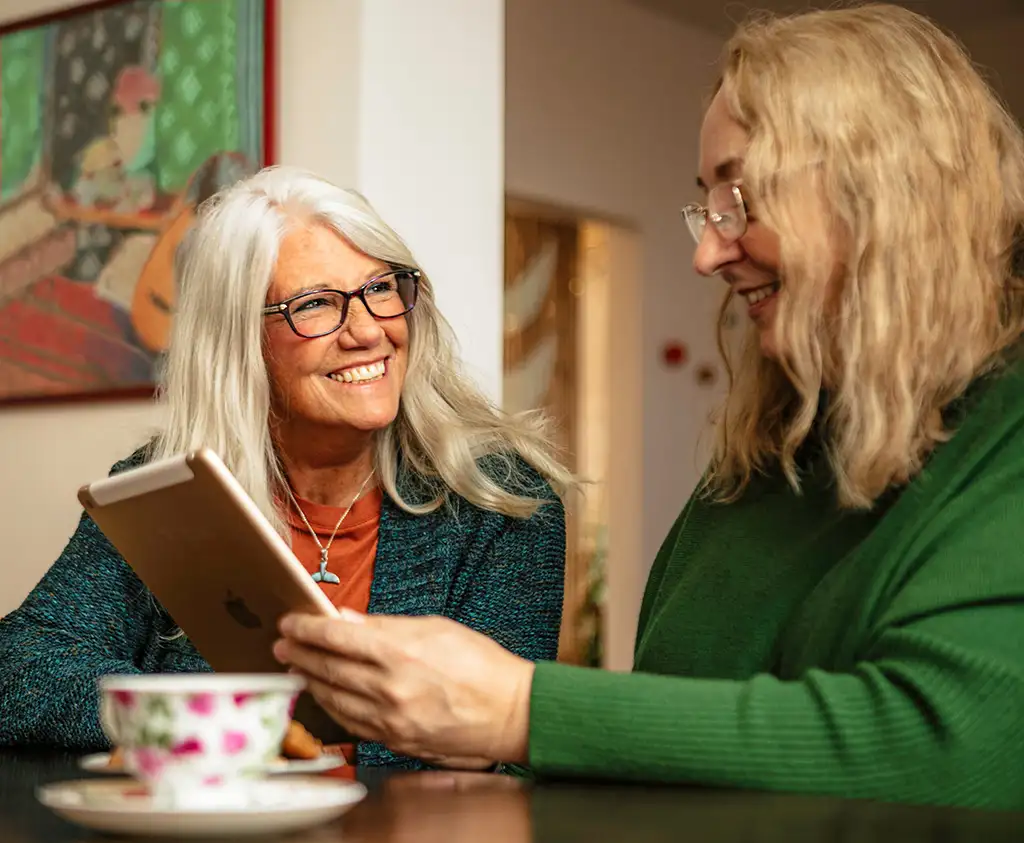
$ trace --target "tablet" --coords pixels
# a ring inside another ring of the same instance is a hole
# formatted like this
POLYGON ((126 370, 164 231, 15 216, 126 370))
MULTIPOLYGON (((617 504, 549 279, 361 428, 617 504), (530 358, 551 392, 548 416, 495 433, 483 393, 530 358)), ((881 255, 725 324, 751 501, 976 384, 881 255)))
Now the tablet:
MULTIPOLYGON (((77 496, 87 512, 215 671, 238 673, 280 672, 285 669, 273 658, 272 644, 278 638, 277 623, 289 611, 334 615, 338 612, 217 455, 208 448, 189 453, 156 461, 83 486, 77 496)), ((306 694, 301 695, 294 717, 324 743, 348 742, 353 739, 306 694)))

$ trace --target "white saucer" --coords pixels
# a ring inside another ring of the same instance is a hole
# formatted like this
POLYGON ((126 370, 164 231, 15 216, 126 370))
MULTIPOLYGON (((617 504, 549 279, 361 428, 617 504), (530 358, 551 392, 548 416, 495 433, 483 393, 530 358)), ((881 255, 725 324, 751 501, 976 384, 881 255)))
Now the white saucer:
POLYGON ((50 784, 38 789, 37 796, 40 802, 68 820, 90 829, 108 833, 153 836, 195 837, 261 835, 287 833, 309 828, 336 819, 366 796, 366 788, 358 783, 333 779, 315 778, 276 779, 254 782, 250 808, 228 810, 162 810, 154 807, 149 797, 136 781, 126 778, 101 780, 91 779, 50 784))
MULTIPOLYGON (((323 754, 317 758, 308 760, 278 759, 267 764, 264 772, 269 775, 290 775, 294 774, 309 775, 328 771, 346 765, 345 758, 339 754, 323 754)), ((79 759, 79 766, 88 772, 120 776, 126 775, 126 771, 119 767, 114 769, 109 766, 110 758, 110 753, 98 753, 85 756, 79 759)))

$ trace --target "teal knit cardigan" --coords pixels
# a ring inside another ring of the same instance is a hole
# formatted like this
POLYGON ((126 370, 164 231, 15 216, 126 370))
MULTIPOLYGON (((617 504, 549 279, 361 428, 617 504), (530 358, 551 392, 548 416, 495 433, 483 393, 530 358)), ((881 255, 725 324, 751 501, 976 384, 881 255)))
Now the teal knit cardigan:
MULTIPOLYGON (((0 620, 0 746, 45 746, 86 752, 110 747, 99 721, 96 679, 107 674, 207 671, 211 669, 186 637, 172 637, 176 625, 86 513, 61 555, 18 609, 0 620)), ((499 460, 487 460, 484 465, 507 488, 550 501, 529 519, 517 519, 478 508, 455 495, 433 514, 411 516, 384 494, 369 611, 376 614, 445 615, 486 635, 522 657, 535 661, 556 658, 562 607, 565 558, 565 526, 563 505, 547 483, 522 460, 517 460, 511 478, 499 460)), ((356 750, 359 764, 414 768, 422 765, 416 760, 396 756, 379 743, 362 742, 356 750)), ((402 493, 415 499, 429 491, 421 480, 406 474, 399 480, 402 493)), ((112 467, 113 474, 144 462, 141 450, 112 467)))

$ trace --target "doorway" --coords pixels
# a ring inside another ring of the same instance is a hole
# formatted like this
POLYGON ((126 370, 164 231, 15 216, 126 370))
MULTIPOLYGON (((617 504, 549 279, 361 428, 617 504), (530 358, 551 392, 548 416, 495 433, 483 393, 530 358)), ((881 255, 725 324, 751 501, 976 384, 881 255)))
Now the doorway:
POLYGON ((637 234, 627 226, 534 202, 509 198, 506 204, 504 318, 504 408, 511 413, 541 409, 554 419, 556 440, 570 468, 585 482, 582 493, 566 500, 567 530, 565 599, 558 657, 568 663, 628 669, 632 660, 628 645, 635 619, 619 609, 635 599, 629 573, 639 562, 642 506, 640 415, 642 396, 640 365, 640 254, 637 234))

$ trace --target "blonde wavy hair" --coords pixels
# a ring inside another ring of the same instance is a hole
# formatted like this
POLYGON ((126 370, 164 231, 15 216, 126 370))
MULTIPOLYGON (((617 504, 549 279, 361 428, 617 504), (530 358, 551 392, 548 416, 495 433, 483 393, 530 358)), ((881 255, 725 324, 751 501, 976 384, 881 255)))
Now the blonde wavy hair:
MULTIPOLYGON (((421 269, 406 245, 359 193, 338 187, 304 170, 275 165, 220 192, 200 207, 197 221, 178 249, 175 271, 179 294, 170 346, 161 377, 160 398, 166 409, 166 423, 150 451, 155 459, 206 446, 217 452, 266 517, 284 535, 288 535, 278 504, 287 482, 271 436, 271 388, 264 360, 263 310, 281 239, 296 220, 325 225, 365 254, 389 264, 421 269)), ((437 308, 431 282, 424 271, 415 308, 409 315, 410 341, 409 363, 396 421, 376 435, 374 463, 383 488, 398 506, 415 515, 433 511, 446 500, 450 491, 483 508, 519 518, 530 517, 544 501, 543 490, 530 485, 517 468, 516 455, 527 462, 561 494, 574 483, 551 444, 546 417, 536 413, 511 416, 496 408, 460 369, 452 330, 437 308), (406 499, 398 487, 400 464, 426 482, 427 495, 421 500, 406 499), (479 462, 485 455, 492 458, 486 468, 479 462)))
POLYGON ((1013 263, 1024 220, 1024 142, 1021 131, 956 42, 923 16, 889 4, 757 19, 741 26, 725 47, 719 90, 731 114, 750 134, 743 166, 743 190, 754 199, 758 219, 780 236, 782 293, 775 325, 779 362, 764 358, 752 326, 738 361, 729 361, 723 334, 726 300, 718 336, 730 373, 730 390, 718 422, 716 448, 706 483, 718 499, 735 500, 755 474, 779 465, 796 491, 801 487, 796 453, 817 423, 821 390, 828 391, 823 438, 842 507, 868 509, 889 486, 904 484, 919 472, 932 449, 952 435, 942 412, 980 375, 999 366, 1024 330, 1024 289, 1013 263))

